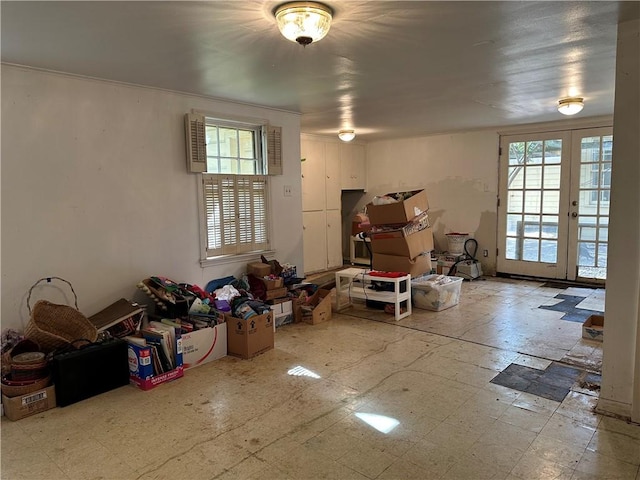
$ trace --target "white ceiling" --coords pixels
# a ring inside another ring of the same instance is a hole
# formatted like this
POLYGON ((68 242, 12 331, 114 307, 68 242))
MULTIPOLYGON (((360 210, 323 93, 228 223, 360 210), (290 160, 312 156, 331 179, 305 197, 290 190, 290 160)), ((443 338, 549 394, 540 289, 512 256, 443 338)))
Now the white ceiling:
POLYGON ((355 128, 359 140, 366 141, 452 131, 560 120, 556 107, 558 98, 570 95, 584 96, 586 105, 579 117, 605 115, 613 113, 617 22, 639 18, 640 2, 529 2, 325 1, 335 12, 334 21, 326 38, 305 48, 283 38, 278 31, 271 11, 282 2, 230 1, 93 2, 19 1, 1 3, 1 49, 4 62, 180 91, 300 112, 303 133, 334 134, 341 128, 355 128))

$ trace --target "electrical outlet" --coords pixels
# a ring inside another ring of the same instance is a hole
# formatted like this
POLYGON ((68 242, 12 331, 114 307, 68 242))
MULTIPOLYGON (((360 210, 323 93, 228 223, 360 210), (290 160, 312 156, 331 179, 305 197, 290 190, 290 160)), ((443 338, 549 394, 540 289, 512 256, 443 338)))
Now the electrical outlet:
POLYGON ((486 250, 483 250, 483 255, 484 257, 488 257, 488 250, 484 249, 486 250))
POLYGON ((292 195, 292 186, 290 185, 285 185, 284 188, 284 196, 287 197, 291 197, 292 195))

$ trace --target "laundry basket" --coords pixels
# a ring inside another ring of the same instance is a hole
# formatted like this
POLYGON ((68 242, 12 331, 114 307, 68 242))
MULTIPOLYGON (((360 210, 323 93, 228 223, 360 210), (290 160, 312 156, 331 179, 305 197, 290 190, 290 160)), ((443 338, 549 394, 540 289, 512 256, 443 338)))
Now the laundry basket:
POLYGON ((25 337, 39 343, 42 352, 47 353, 61 347, 66 346, 75 340, 84 339, 95 342, 98 335, 96 327, 78 310, 77 296, 70 282, 59 277, 50 277, 40 279, 30 288, 27 300, 27 304, 30 314, 30 319, 25 331, 25 337), (74 296, 76 308, 66 305, 55 304, 46 300, 39 300, 31 307, 31 295, 34 288, 43 281, 51 282, 52 278, 68 284, 74 296))

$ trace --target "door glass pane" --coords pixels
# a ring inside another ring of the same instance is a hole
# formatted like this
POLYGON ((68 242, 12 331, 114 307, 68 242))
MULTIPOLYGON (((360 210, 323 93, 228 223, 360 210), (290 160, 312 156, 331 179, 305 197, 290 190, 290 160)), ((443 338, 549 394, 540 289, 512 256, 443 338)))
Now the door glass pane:
POLYGON ((544 167, 544 189, 560 189, 560 174, 561 170, 559 165, 548 165, 544 167))
POLYGON ((509 192, 507 210, 510 213, 521 213, 523 209, 523 191, 512 191, 514 192, 509 192))
POLYGON ((579 266, 587 267, 591 267, 595 266, 595 243, 587 242, 578 242, 579 266))
POLYGON ((517 166, 515 167, 509 167, 509 180, 508 184, 510 189, 523 189, 524 170, 522 166, 517 166))
POLYGON ((526 176, 525 189, 540 189, 542 186, 542 166, 528 166, 526 169, 526 176))
POLYGON ((560 191, 546 191, 546 189, 543 193, 543 206, 542 213, 547 214, 559 214, 560 196, 560 191))
POLYGON ((549 239, 558 239, 558 227, 559 229, 558 221, 558 217, 551 215, 544 215, 542 218, 542 237, 549 239))
POLYGON ((607 250, 608 244, 604 243, 598 243, 598 250, 597 266, 601 268, 606 268, 607 266, 607 250))
POLYGON ((548 263, 557 263, 557 241, 549 240, 541 240, 540 244, 541 248, 541 261, 548 263))
POLYGON ((527 142, 526 161, 526 165, 538 164, 542 164, 543 154, 543 141, 534 141, 532 142, 527 142))
POLYGON ((539 240, 529 239, 523 239, 523 250, 522 259, 526 261, 532 261, 537 262, 539 258, 539 240))
POLYGON ((520 165, 524 163, 525 142, 514 142, 509 145, 509 165, 520 165))
POLYGON ((524 213, 541 213, 541 191, 524 191, 525 196, 524 213))
POLYGON ((509 237, 507 237, 506 242, 506 250, 505 257, 506 259, 515 260, 519 260, 519 257, 517 251, 517 239, 509 237))
POLYGON ((529 237, 540 238, 540 216, 536 215, 525 215, 524 220, 524 236, 529 237))
POLYGON ((544 163, 548 165, 549 164, 560 164, 561 160, 562 140, 560 139, 553 140, 548 140, 544 142, 544 163))
POLYGON ((507 235, 515 236, 521 234, 520 230, 522 223, 522 215, 509 214, 507 217, 507 235))

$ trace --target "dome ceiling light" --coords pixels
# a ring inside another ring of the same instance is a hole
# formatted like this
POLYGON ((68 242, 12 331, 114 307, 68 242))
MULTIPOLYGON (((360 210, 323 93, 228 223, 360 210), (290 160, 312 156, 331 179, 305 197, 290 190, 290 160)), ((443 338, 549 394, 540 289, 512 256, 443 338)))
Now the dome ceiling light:
POLYGON ((339 139, 345 142, 349 142, 352 141, 355 137, 355 133, 353 129, 344 129, 339 131, 338 135, 339 139))
POLYGON ((284 37, 299 44, 304 46, 320 40, 325 37, 329 30, 331 23, 333 12, 331 8, 321 3, 299 1, 301 2, 291 2, 283 4, 276 8, 274 13, 279 29, 284 37))
POLYGON ((572 97, 559 100, 558 105, 558 110, 561 114, 566 115, 574 115, 578 113, 582 110, 584 106, 584 102, 583 98, 577 97, 572 97))

